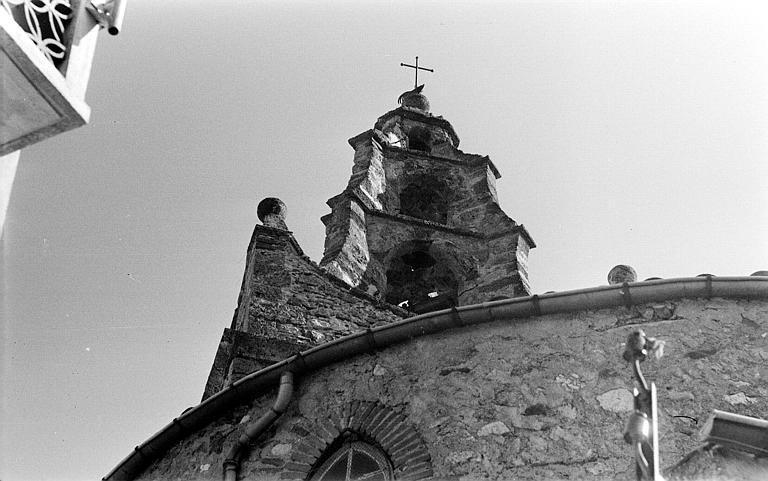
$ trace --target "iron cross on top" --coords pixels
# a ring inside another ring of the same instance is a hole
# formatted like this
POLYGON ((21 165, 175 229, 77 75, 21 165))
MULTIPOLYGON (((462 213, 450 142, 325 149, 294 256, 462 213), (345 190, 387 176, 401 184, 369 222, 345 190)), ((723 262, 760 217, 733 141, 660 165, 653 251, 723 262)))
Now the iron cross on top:
POLYGON ((415 65, 411 65, 403 63, 401 63, 401 66, 412 68, 414 68, 415 72, 415 80, 414 87, 418 87, 418 72, 419 70, 423 70, 431 72, 434 72, 434 70, 428 68, 420 67, 418 61, 419 56, 415 56, 415 65))

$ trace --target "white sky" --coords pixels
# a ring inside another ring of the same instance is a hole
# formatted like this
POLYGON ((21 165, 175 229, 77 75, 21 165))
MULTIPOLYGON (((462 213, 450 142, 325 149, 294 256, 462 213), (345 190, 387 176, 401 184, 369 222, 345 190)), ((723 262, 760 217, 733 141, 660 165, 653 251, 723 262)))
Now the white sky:
POLYGON ((503 209, 528 229, 539 246, 530 256, 531 283, 536 293, 601 285, 613 264, 630 263, 641 276, 746 275, 768 267, 768 9, 759 2, 352 2, 154 1, 131 0, 120 37, 101 35, 87 99, 93 111, 91 124, 23 151, 13 192, 2 247, 0 477, 3 481, 100 479, 136 446, 199 399, 223 329, 229 325, 235 307, 258 200, 278 195, 289 207, 288 223, 310 258, 321 259, 324 233, 319 217, 330 211, 324 202, 347 186, 354 154, 345 140, 372 127, 378 116, 395 107, 398 94, 412 87, 412 71, 398 66, 419 54, 421 65, 437 70, 422 75, 433 110, 453 123, 464 151, 489 155, 503 174, 497 185, 503 209))

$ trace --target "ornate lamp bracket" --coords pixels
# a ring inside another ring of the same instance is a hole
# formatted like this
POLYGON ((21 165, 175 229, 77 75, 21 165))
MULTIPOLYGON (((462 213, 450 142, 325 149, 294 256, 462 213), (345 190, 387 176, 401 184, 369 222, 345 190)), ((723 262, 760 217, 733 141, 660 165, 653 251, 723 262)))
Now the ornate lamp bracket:
POLYGON ((640 368, 640 363, 647 359, 650 354, 659 359, 663 353, 664 341, 648 338, 642 330, 637 330, 629 335, 623 357, 627 361, 632 363, 635 381, 634 394, 634 411, 630 417, 624 432, 624 440, 633 447, 636 463, 636 473, 638 481, 665 481, 660 473, 660 459, 658 445, 658 426, 656 388, 652 381, 649 385, 640 368))

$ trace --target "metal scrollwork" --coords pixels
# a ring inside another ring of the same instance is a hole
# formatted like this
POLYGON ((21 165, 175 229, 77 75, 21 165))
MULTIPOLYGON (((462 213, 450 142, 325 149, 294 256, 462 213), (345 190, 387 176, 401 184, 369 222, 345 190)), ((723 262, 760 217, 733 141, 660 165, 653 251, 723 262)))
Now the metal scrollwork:
POLYGON ((70 0, 0 0, 0 4, 6 9, 48 59, 55 64, 65 58, 67 48, 64 42, 64 33, 73 15, 73 11, 70 0))
POLYGON ((658 411, 655 384, 647 382, 640 368, 640 363, 646 360, 649 356, 658 359, 662 356, 665 342, 646 336, 642 330, 637 330, 628 336, 623 357, 627 362, 631 362, 635 379, 634 398, 634 410, 628 421, 624 434, 625 441, 633 447, 636 463, 636 476, 638 481, 665 481, 660 472, 660 460, 658 440, 658 411))

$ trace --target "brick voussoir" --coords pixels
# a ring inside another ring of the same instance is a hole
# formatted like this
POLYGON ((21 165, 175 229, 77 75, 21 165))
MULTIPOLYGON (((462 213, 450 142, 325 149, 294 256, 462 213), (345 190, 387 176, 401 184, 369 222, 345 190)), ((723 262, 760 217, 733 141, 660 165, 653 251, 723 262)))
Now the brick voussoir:
POLYGON ((373 403, 365 402, 359 402, 356 410, 353 410, 350 417, 349 426, 350 430, 358 430, 360 426, 360 421, 366 416, 370 409, 372 409, 373 403))
POLYGON ((379 419, 375 425, 369 426, 369 435, 375 439, 377 439, 379 434, 392 420, 396 415, 393 411, 388 411, 384 416, 379 419))
POLYGON ((305 463, 299 462, 287 462, 284 467, 288 471, 292 471, 302 473, 308 473, 311 469, 311 465, 305 463))
POLYGON ((302 439, 294 447, 293 452, 303 454, 317 458, 322 452, 324 446, 320 446, 316 444, 311 444, 302 439))
POLYGON ((311 465, 317 460, 317 456, 312 455, 305 453, 297 452, 293 452, 291 456, 291 461, 299 463, 305 463, 311 465))
POLYGON ((303 480, 306 476, 306 472, 288 471, 283 471, 280 476, 280 479, 291 480, 303 480))
POLYGON ((401 430, 392 436, 388 436, 387 439, 383 440, 381 443, 383 447, 390 451, 406 438, 414 433, 412 429, 408 426, 404 426, 401 430))
POLYGON ((339 424, 342 430, 348 428, 350 425, 352 417, 356 411, 359 404, 357 400, 356 400, 351 403, 346 403, 343 408, 340 415, 339 424))
POLYGON ((402 447, 394 452, 390 453, 390 457, 394 460, 397 459, 407 459, 407 457, 413 455, 410 453, 424 449, 422 444, 419 440, 418 442, 414 441, 402 447))
POLYGON ((426 450, 420 451, 414 450, 414 452, 410 452, 404 453, 401 456, 393 458, 393 462, 405 466, 410 466, 425 461, 429 461, 431 458, 429 454, 426 450))
POLYGON ((393 455, 398 452, 405 448, 415 445, 421 444, 421 440, 417 433, 412 432, 407 436, 405 437, 396 444, 392 446, 391 454, 393 455))
POLYGON ((433 477, 434 473, 430 466, 429 468, 424 469, 404 475, 397 477, 398 481, 414 481, 428 478, 433 477))
POLYGON ((300 440, 300 442, 305 444, 309 447, 321 452, 326 448, 327 444, 319 438, 313 433, 303 436, 300 440))
POLYGON ((308 426, 303 421, 294 425, 290 428, 290 432, 298 435, 304 437, 312 433, 308 426))
POLYGON ((340 432, 338 428, 332 424, 329 418, 320 418, 317 423, 323 434, 323 439, 328 443, 332 442, 339 436, 340 432))
POLYGON ((366 433, 366 434, 370 433, 371 426, 376 424, 380 420, 382 416, 386 415, 386 412, 384 408, 380 406, 376 406, 369 416, 361 422, 360 430, 366 433))
POLYGON ((428 470, 432 471, 431 461, 427 460, 428 461, 423 461, 413 464, 409 464, 405 469, 401 470, 398 474, 403 475, 409 475, 419 471, 428 470))
POLYGON ((383 437, 391 433, 393 427, 398 425, 401 421, 401 416, 395 413, 391 417, 381 424, 379 428, 374 432, 374 439, 383 439, 383 437))
POLYGON ((388 426, 386 432, 380 438, 380 443, 383 445, 387 443, 394 438, 405 431, 407 431, 408 427, 405 422, 406 422, 406 418, 402 415, 398 415, 396 419, 392 425, 388 426))
POLYGON ((371 403, 371 404, 364 414, 359 419, 356 424, 356 430, 362 430, 367 423, 369 419, 376 416, 381 408, 375 403, 371 403))

